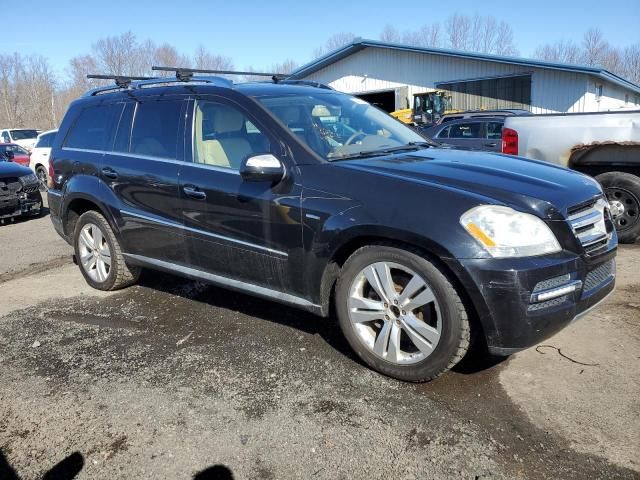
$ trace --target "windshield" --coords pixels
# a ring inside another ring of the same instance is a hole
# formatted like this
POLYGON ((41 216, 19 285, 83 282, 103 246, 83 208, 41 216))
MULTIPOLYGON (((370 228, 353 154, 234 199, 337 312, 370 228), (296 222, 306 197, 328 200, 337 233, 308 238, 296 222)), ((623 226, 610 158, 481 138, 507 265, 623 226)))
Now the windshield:
POLYGON ((38 134, 37 130, 26 129, 22 129, 20 130, 11 130, 11 137, 12 137, 14 141, 19 140, 35 139, 36 138, 38 134))
POLYGON ((368 155, 378 152, 384 154, 385 150, 401 148, 406 145, 412 148, 420 148, 417 144, 424 146, 427 140, 387 114, 358 98, 332 91, 319 91, 310 89, 304 94, 292 94, 280 96, 261 96, 255 97, 282 122, 296 136, 319 155, 329 161, 368 155))

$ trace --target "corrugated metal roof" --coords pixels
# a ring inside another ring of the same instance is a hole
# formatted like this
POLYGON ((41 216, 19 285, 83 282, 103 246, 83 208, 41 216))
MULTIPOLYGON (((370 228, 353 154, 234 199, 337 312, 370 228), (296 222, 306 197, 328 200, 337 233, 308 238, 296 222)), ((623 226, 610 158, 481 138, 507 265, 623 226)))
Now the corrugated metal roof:
POLYGON ((540 60, 517 57, 513 57, 446 49, 427 47, 419 47, 403 44, 356 38, 350 43, 298 68, 292 73, 291 78, 302 78, 340 60, 366 48, 379 48, 426 54, 446 56, 476 60, 502 63, 587 74, 593 75, 634 91, 640 94, 640 86, 633 83, 608 71, 600 66, 590 66, 548 62, 540 60))

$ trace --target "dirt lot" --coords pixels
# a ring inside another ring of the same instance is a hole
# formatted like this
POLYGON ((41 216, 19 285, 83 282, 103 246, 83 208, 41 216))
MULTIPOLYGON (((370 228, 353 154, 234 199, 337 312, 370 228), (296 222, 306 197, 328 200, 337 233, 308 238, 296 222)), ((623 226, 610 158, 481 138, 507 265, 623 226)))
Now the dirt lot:
POLYGON ((228 291, 155 273, 147 273, 136 287, 107 295, 88 288, 71 260, 71 250, 54 232, 47 217, 0 227, 0 478, 38 478, 58 463, 59 478, 72 478, 72 472, 81 470, 77 478, 195 478, 274 478, 350 479, 365 478, 572 479, 640 479, 640 246, 620 248, 618 290, 603 306, 543 344, 505 360, 473 358, 432 384, 412 385, 381 377, 358 363, 341 337, 336 322, 228 291))

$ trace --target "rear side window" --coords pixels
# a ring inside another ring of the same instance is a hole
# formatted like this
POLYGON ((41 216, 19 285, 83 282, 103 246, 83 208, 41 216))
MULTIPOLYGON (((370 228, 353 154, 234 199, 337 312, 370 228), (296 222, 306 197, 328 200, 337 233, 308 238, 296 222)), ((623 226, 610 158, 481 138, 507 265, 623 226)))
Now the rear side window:
POLYGON ((176 159, 178 152, 178 143, 180 123, 180 117, 184 101, 178 100, 148 100, 137 104, 131 137, 130 148, 131 153, 162 158, 176 159))
POLYGON ((448 138, 456 138, 463 139, 476 138, 480 138, 481 127, 481 123, 463 123, 456 125, 450 126, 448 138))
POLYGON ((503 123, 499 122, 487 122, 487 132, 486 139, 502 139, 502 131, 503 123))
POLYGON ((47 148, 51 147, 53 140, 55 136, 56 132, 51 132, 53 133, 44 134, 40 136, 35 146, 35 148, 47 148))
POLYGON ((110 151, 115 129, 124 104, 111 104, 109 105, 103 105, 89 106, 82 111, 67 135, 63 147, 103 151, 110 151))

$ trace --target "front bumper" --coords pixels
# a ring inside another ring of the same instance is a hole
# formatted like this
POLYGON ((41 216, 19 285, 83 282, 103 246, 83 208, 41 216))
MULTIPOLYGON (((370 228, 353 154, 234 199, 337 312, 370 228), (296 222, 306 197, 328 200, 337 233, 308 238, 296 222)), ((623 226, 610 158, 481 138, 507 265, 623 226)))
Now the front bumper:
POLYGON ((475 292, 472 299, 477 308, 490 352, 499 355, 509 355, 534 345, 550 337, 587 312, 610 294, 615 288, 615 263, 616 249, 614 245, 610 250, 594 258, 582 257, 566 251, 549 256, 520 259, 483 259, 461 260, 462 267, 469 275, 473 284, 468 286, 475 292))
POLYGON ((42 198, 40 192, 36 189, 35 191, 23 192, 21 191, 11 195, 5 195, 0 197, 0 219, 12 218, 24 215, 37 214, 41 211, 42 205, 42 198))

